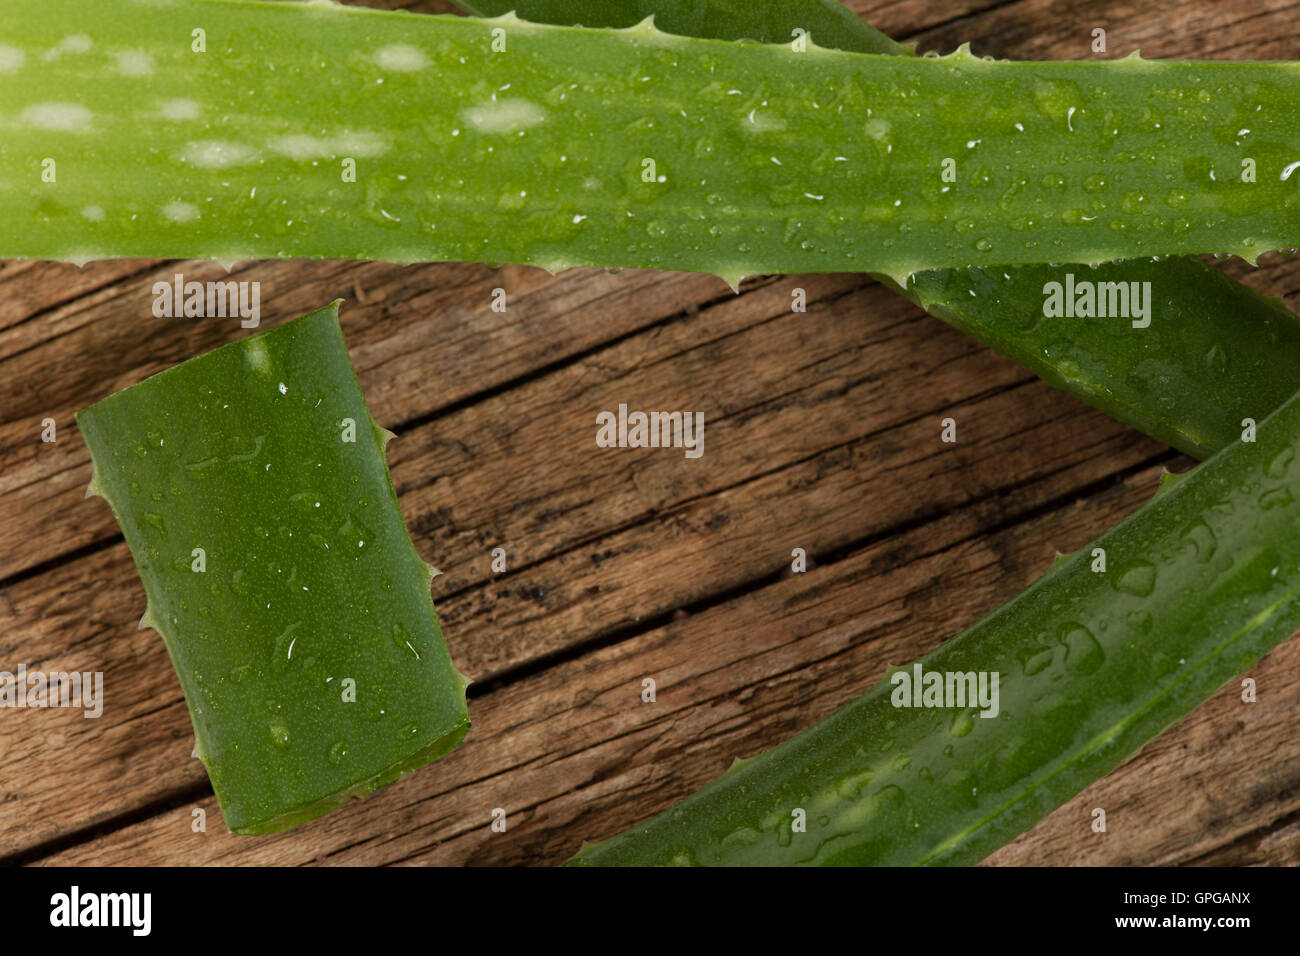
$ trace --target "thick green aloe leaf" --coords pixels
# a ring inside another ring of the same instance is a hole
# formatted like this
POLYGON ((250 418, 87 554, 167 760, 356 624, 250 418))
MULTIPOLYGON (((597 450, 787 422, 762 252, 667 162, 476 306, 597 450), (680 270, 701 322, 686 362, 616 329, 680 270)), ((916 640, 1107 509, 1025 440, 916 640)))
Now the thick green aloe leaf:
POLYGON ((1196 259, 1177 257, 1161 261, 1127 260, 1091 268, 1036 265, 928 271, 916 274, 905 289, 885 280, 934 315, 1002 353, 1047 381, 1130 425, 1202 460, 1240 438, 1247 419, 1259 421, 1283 404, 1300 384, 1300 320, 1280 302, 1262 295, 1196 259), (1145 287, 1147 317, 1045 317, 1043 288, 1055 282, 1065 291, 1067 281, 1103 289, 1145 287))
POLYGON ((856 14, 834 0, 669 0, 618 0, 472 0, 465 2, 456 1, 457 7, 477 16, 499 16, 514 12, 518 17, 531 22, 604 28, 629 28, 652 16, 657 27, 667 33, 691 37, 735 40, 748 39, 768 43, 790 43, 795 38, 794 29, 801 29, 822 47, 882 54, 906 54, 913 50, 865 24, 856 14))
MULTIPOLYGON (((936 316, 1017 361, 1053 385, 1187 453, 1204 458, 1238 438, 1244 418, 1260 419, 1286 401, 1300 383, 1300 322, 1287 308, 1193 258, 1177 258, 1166 261, 1122 260, 1087 269, 1041 265, 1022 265, 918 272, 903 288, 885 276, 885 281, 936 316), (1071 274, 1082 283, 1144 293, 1148 316, 1044 317, 1045 287, 1065 283, 1071 274)), ((731 39, 774 40, 835 9, 837 29, 812 30, 821 44, 851 51, 908 53, 908 48, 886 49, 887 38, 836 2, 812 0, 794 3, 748 0, 742 6, 729 0, 646 0, 632 5, 636 15, 655 15, 657 24, 671 32, 731 39)), ((518 12, 540 22, 619 27, 634 22, 628 5, 599 0, 526 0, 518 12)), ((502 13, 517 5, 508 0, 481 0, 460 6, 486 13, 502 13)))
POLYGON ((75 259, 127 256, 242 258, 312 256, 646 267, 714 272, 734 282, 746 274, 870 270, 899 277, 927 268, 1045 261, 1102 262, 1125 256, 1209 252, 1255 254, 1300 244, 1293 117, 1300 106, 1300 67, 1293 63, 1117 61, 1031 64, 980 60, 963 50, 944 58, 912 58, 672 37, 647 24, 621 32, 377 11, 332 5, 193 0, 86 5, 78 0, 10 0, 0 27, 0 101, 10 119, 0 149, 5 178, 0 217, 19 226, 0 235, 0 255, 75 259), (1247 157, 1258 171, 1255 183, 1240 180, 1247 157), (202 28, 206 52, 193 52, 202 28))
POLYGON ((418 557, 403 522, 384 460, 387 433, 372 422, 348 357, 334 305, 183 363, 100 401, 76 416, 96 466, 90 492, 104 496, 115 513, 144 583, 149 607, 141 622, 162 634, 189 706, 197 744, 231 831, 263 834, 297 824, 392 781, 456 747, 469 727, 462 678, 449 659, 429 595, 432 569, 418 557))
POLYGON ((1255 441, 1239 441, 1176 481, 1165 482, 1153 501, 1071 558, 1062 560, 1022 595, 908 668, 893 671, 880 685, 815 727, 729 772, 704 790, 643 825, 583 850, 574 862, 592 864, 968 864, 979 860, 1104 775, 1300 627, 1300 500, 1294 493, 1300 447, 1300 393, 1260 424, 1255 441), (993 706, 971 706, 956 699, 957 674, 983 678, 993 706), (940 695, 931 698, 926 674, 940 675, 940 695))

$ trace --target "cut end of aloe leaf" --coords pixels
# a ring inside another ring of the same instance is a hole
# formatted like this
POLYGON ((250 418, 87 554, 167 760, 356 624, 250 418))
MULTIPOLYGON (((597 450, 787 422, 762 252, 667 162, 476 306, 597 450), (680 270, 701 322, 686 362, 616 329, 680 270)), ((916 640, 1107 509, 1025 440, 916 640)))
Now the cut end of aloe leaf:
POLYGON ((388 431, 372 424, 342 338, 335 305, 175 366, 81 411, 76 417, 94 461, 95 486, 116 514, 145 586, 148 607, 140 623, 161 633, 189 704, 196 740, 229 827, 236 833, 267 833, 303 822, 384 785, 455 748, 469 728, 463 677, 450 661, 431 600, 429 566, 419 557, 405 528, 382 452, 388 431))

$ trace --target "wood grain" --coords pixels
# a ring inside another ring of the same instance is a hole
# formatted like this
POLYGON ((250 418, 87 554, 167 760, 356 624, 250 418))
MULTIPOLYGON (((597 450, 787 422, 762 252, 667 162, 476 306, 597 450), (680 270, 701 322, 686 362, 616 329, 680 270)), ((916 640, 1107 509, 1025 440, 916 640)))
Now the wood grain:
MULTIPOLYGON (((67 710, 0 711, 0 859, 38 863, 551 863, 664 807, 746 757, 812 724, 883 677, 885 666, 918 656, 1015 595, 1060 551, 1080 546, 1147 499, 1162 465, 1184 469, 1191 462, 1043 384, 859 275, 754 278, 735 296, 715 278, 677 273, 576 271, 553 277, 536 269, 302 261, 239 263, 231 277, 262 282, 264 326, 279 323, 342 296, 345 335, 375 419, 400 433, 387 450, 393 479, 419 551, 443 571, 433 590, 456 664, 472 676, 472 733, 462 749, 359 804, 274 838, 228 836, 192 746, 188 715, 160 640, 135 626, 145 600, 128 553, 103 501, 82 499, 90 463, 71 416, 103 395, 243 334, 233 322, 152 318, 150 289, 158 279, 226 277, 211 263, 134 260, 86 265, 0 261, 0 666, 104 671, 108 701, 98 721, 67 710), (693 462, 676 450, 598 450, 593 415, 618 405, 705 411, 706 456, 693 462), (940 417, 958 418, 958 444, 938 442, 940 417), (491 574, 488 553, 499 545, 509 553, 508 574, 491 574), (792 547, 812 556, 807 574, 788 573, 792 547), (507 834, 487 829, 492 807, 508 809, 507 834), (638 700, 642 677, 657 678, 657 703, 638 700), (57 420, 59 441, 38 440, 44 417, 57 420), (789 311, 794 287, 808 291, 808 312, 789 311), (208 811, 207 833, 191 832, 192 808, 208 811), (493 289, 507 290, 508 310, 491 310, 493 289)), ((1260 702, 1243 705, 1233 683, 1128 762, 989 859, 989 864, 1293 864, 1300 860, 1300 642, 1293 638, 1255 668, 1260 702), (1107 809, 1109 833, 1092 834, 1090 810, 1107 809)), ((1294 57, 1298 38, 1294 3, 931 3, 906 0, 849 4, 891 34, 945 50, 971 39, 977 52, 1021 58, 1085 56, 1092 26, 1107 28, 1113 56, 1294 57)), ((1259 268, 1221 263, 1232 275, 1300 307, 1300 261, 1270 255, 1259 268)), ((369 5, 443 13, 447 4, 380 1, 369 5)))

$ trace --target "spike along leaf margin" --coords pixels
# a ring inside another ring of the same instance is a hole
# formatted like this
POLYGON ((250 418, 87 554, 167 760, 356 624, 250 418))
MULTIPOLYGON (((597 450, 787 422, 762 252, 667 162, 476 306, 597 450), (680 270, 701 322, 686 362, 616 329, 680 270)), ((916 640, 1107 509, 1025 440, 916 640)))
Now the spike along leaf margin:
POLYGON ((161 634, 183 689, 193 723, 197 753, 207 769, 229 829, 240 834, 268 833, 296 825, 388 783, 452 750, 469 729, 464 679, 449 658, 429 593, 434 569, 418 557, 403 521, 384 459, 384 447, 394 434, 373 424, 342 339, 336 304, 187 361, 99 401, 76 416, 95 465, 88 495, 102 495, 116 515, 144 584, 149 607, 140 623, 161 634))
POLYGON ((452 0, 458 8, 479 17, 502 16, 511 13, 526 21, 559 25, 622 29, 634 27, 648 18, 663 32, 689 37, 791 44, 799 40, 796 30, 823 47, 869 53, 896 55, 913 53, 913 45, 900 43, 868 25, 850 9, 831 0, 687 0, 496 0, 452 0))
POLYGON ((1300 628, 1300 500, 1292 493, 1300 448, 1300 392, 1258 426, 1255 442, 1237 441, 1185 476, 1165 477, 1152 501, 1083 550, 1059 560, 1030 589, 908 668, 891 668, 881 684, 825 720, 772 750, 738 764, 711 785, 640 826, 583 849, 571 862, 580 865, 861 865, 974 864, 1114 768, 1300 628))
POLYGON ((109 8, 73 0, 12 0, 0 25, 0 100, 13 120, 0 146, 9 181, 0 195, 0 218, 23 226, 0 237, 0 256, 83 260, 129 256, 234 259, 299 256, 524 263, 556 270, 572 266, 644 267, 717 273, 733 285, 753 273, 875 271, 903 280, 922 269, 1044 261, 1101 262, 1128 256, 1211 252, 1255 255, 1300 244, 1292 118, 1300 107, 1300 67, 1293 63, 1119 61, 1054 63, 991 62, 960 51, 943 58, 896 57, 673 37, 646 22, 628 30, 595 30, 324 5, 226 0, 125 1, 109 8), (1246 152, 1259 169, 1257 182, 1242 182, 1238 174, 1246 152), (957 182, 941 177, 951 161, 957 182))
MULTIPOLYGON (((936 317, 1000 352, 1050 383, 1185 453, 1204 458, 1238 439, 1245 419, 1260 420, 1287 400, 1300 380, 1300 322, 1286 307, 1196 259, 1120 260, 1091 268, 1033 264, 918 272, 903 287, 883 276, 885 282, 936 317), (1123 307, 1108 316, 1045 316, 1045 292, 1053 282, 1063 290, 1073 281, 1099 295, 1092 307, 1110 311, 1111 294, 1123 307)), ((633 5, 587 0, 478 0, 457 5, 476 13, 503 14, 512 9, 529 19, 555 24, 622 27, 649 13, 668 32, 732 39, 782 40, 801 28, 823 45, 857 52, 910 53, 839 4, 805 0, 794 2, 641 0, 633 5)))

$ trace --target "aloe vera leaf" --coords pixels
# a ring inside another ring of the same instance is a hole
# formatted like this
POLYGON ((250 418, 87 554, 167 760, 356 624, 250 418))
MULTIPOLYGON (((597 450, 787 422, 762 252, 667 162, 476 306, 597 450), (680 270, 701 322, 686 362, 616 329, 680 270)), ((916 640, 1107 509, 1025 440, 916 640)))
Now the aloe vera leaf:
MULTIPOLYGON (((1155 262, 1145 259, 1116 261, 1078 272, 1079 279, 1094 283, 1119 283, 1128 290, 1150 282, 1152 318, 1147 328, 1135 328, 1121 316, 1104 319, 1047 319, 1043 313, 1045 285, 1063 281, 1068 269, 1043 264, 918 272, 904 287, 885 275, 879 278, 935 316, 1011 358, 1049 383, 1182 451, 1203 459, 1239 437, 1243 418, 1261 419, 1288 399, 1300 381, 1300 321, 1284 306, 1191 257, 1155 262)), ((910 48, 885 49, 886 37, 838 3, 746 1, 745 6, 722 0, 645 0, 632 5, 636 16, 655 15, 657 24, 670 32, 730 39, 777 40, 833 6, 839 13, 838 30, 812 30, 820 43, 849 51, 911 53, 910 48)), ((471 5, 483 13, 504 13, 513 6, 528 19, 546 23, 622 27, 634 21, 627 5, 598 0, 483 0, 471 5)))
POLYGON ((905 290, 891 280, 883 280, 931 313, 1025 367, 1045 380, 1129 425, 1202 460, 1240 438, 1245 418, 1258 421, 1284 403, 1300 383, 1300 320, 1280 302, 1259 293, 1194 258, 1176 257, 1159 261, 1125 260, 1090 268, 1037 265, 926 271, 914 276, 905 290), (1044 318, 1044 287, 1048 282, 1064 283, 1067 273, 1090 283, 1150 283, 1150 326, 1135 328, 1129 318, 1044 318))
POLYGON ((332 5, 196 0, 87 5, 77 0, 12 0, 0 28, 0 101, 11 119, 0 147, 7 183, 0 195, 0 217, 21 226, 0 236, 0 255, 76 259, 127 256, 242 258, 303 256, 515 262, 545 266, 633 266, 713 272, 734 283, 747 274, 871 270, 900 278, 927 268, 1043 261, 1102 262, 1125 256, 1205 252, 1255 254, 1300 244, 1300 194, 1287 174, 1295 160, 1292 119, 1300 104, 1300 68, 1294 63, 1116 61, 1031 64, 983 61, 963 49, 945 58, 895 57, 672 37, 650 25, 615 31, 392 13, 332 5), (1238 181, 1243 151, 1257 164, 1258 182, 1238 181), (209 52, 192 53, 191 32, 202 22, 209 52), (945 158, 959 162, 955 185, 940 179, 945 158), (44 159, 58 159, 56 182, 43 182, 44 159), (354 159, 357 182, 342 181, 354 159))
POLYGON ((149 598, 142 624, 162 634, 190 708, 198 755, 205 764, 229 829, 247 834, 277 831, 328 812, 352 796, 361 796, 454 749, 469 728, 463 679, 450 660, 430 598, 431 568, 415 553, 391 484, 382 450, 391 435, 371 420, 338 327, 337 304, 194 358, 104 399, 76 416, 95 464, 90 490, 108 500, 125 536, 149 598))
POLYGON ((1300 393, 1259 425, 1256 441, 1234 443, 1185 476, 1165 481, 1152 501, 1074 556, 1060 559, 1047 574, 1015 599, 918 662, 923 674, 999 673, 997 715, 983 718, 974 707, 895 707, 894 671, 881 684, 813 728, 732 770, 700 792, 639 827, 582 850, 572 862, 587 864, 968 864, 978 861, 1115 767, 1300 627, 1300 501, 1294 493, 1300 437, 1300 393), (1093 571, 1097 548, 1105 549, 1106 571, 1093 571), (798 809, 806 813, 806 833, 791 827, 798 809))
POLYGON ((512 13, 529 22, 602 28, 630 28, 652 16, 658 29, 681 36, 733 40, 748 39, 766 43, 791 43, 795 29, 803 29, 816 43, 824 47, 868 53, 887 54, 911 54, 913 47, 895 41, 866 23, 836 0, 783 0, 776 2, 745 0, 633 0, 615 3, 605 0, 454 0, 456 6, 471 14, 488 18, 512 13))

